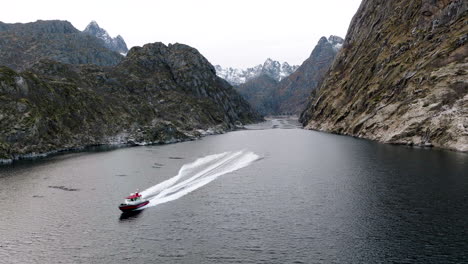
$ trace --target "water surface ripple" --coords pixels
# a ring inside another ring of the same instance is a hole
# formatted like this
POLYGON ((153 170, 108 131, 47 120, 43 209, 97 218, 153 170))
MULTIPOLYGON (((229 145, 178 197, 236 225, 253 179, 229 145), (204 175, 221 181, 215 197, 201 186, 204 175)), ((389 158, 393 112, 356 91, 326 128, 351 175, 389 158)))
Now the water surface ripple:
POLYGON ((468 263, 468 257, 468 155, 461 153, 387 145, 348 137, 303 130, 293 120, 271 120, 248 129, 172 145, 125 148, 101 152, 70 153, 36 161, 22 162, 0 168, 0 263, 275 263, 468 263), (254 153, 262 158, 246 166, 223 175, 181 196, 130 215, 122 215, 117 207, 124 196, 138 188, 143 190, 174 177, 184 165, 213 154, 234 153, 240 150, 254 153))

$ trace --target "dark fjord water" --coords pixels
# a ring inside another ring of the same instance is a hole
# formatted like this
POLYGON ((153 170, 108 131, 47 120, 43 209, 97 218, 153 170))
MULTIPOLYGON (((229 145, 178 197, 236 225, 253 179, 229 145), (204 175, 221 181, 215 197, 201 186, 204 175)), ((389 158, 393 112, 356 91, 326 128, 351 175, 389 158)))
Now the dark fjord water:
POLYGON ((297 129, 290 120, 273 120, 261 125, 252 126, 247 130, 207 137, 202 140, 162 146, 123 148, 110 151, 71 153, 32 162, 22 162, 0 168, 0 263, 6 263, 370 263, 393 262, 416 263, 468 263, 468 154, 385 145, 353 138, 297 129), (177 199, 148 208, 135 215, 121 215, 117 207, 125 195, 137 188, 142 190, 175 176, 183 165, 208 155, 245 149, 263 157, 244 168, 224 175, 177 199))

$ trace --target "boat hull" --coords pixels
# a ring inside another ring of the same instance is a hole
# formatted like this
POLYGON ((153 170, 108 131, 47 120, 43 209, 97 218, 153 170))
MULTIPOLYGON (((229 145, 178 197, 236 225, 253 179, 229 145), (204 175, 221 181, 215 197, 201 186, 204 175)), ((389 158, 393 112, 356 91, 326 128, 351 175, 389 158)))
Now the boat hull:
POLYGON ((148 202, 150 201, 145 201, 143 202, 138 204, 130 205, 120 205, 119 208, 122 212, 129 212, 140 208, 150 203, 148 202))

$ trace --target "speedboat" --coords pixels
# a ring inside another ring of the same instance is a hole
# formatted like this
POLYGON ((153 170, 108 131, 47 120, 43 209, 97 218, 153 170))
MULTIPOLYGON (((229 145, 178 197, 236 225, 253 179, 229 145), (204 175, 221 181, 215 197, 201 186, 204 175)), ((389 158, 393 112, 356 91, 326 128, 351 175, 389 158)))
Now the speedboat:
POLYGON ((140 208, 148 204, 149 202, 148 200, 143 198, 142 195, 137 192, 135 193, 131 193, 130 196, 126 197, 124 201, 124 202, 119 205, 119 209, 124 212, 129 212, 140 208))

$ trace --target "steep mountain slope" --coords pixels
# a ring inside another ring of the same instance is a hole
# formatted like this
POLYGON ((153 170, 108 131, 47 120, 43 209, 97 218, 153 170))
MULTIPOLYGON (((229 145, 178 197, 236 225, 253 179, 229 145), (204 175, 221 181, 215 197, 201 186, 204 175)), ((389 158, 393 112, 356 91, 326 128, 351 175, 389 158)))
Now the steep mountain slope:
POLYGON ((219 65, 216 65, 215 68, 218 76, 228 81, 232 85, 239 85, 261 75, 266 75, 278 81, 283 79, 288 76, 296 70, 298 67, 297 65, 291 66, 286 62, 282 63, 268 58, 265 62, 254 67, 245 69, 230 68, 224 68, 219 65))
POLYGON ((64 64, 49 60, 42 60, 26 71, 19 73, 5 67, 0 67, 0 159, 9 160, 30 155, 92 145, 119 143, 139 144, 173 142, 195 138, 204 133, 229 130, 241 124, 260 120, 247 103, 227 82, 216 76, 214 68, 196 49, 180 44, 166 46, 160 42, 132 48, 122 62, 114 67, 103 67, 95 65, 76 65, 64 64))
POLYGON ((318 85, 325 76, 343 43, 343 39, 337 36, 332 35, 328 39, 323 36, 313 50, 309 58, 292 74, 280 82, 273 97, 278 104, 275 110, 277 113, 292 114, 300 114, 305 108, 307 103, 307 99, 310 95, 312 91, 316 89, 318 85))
POLYGON ((89 35, 94 36, 104 41, 106 47, 113 51, 117 52, 121 54, 127 54, 128 50, 127 46, 123 38, 119 35, 118 36, 114 38, 110 37, 110 36, 106 30, 100 27, 99 26, 96 21, 92 21, 88 25, 83 32, 84 33, 89 35))
POLYGON ((20 23, 12 24, 8 24, 0 22, 0 65, 6 66, 19 71, 24 70, 30 67, 39 60, 46 58, 65 63, 76 64, 117 65, 124 57, 118 53, 108 49, 105 45, 104 41, 91 35, 85 34, 74 28, 72 24, 67 21, 52 20, 50 21, 40 21, 22 24, 20 23))
POLYGON ((250 80, 243 84, 234 87, 250 104, 256 111, 263 115, 267 115, 275 113, 274 109, 278 104, 272 96, 274 92, 278 85, 277 81, 268 75, 262 74, 250 80))
POLYGON ((313 50, 309 58, 295 71, 278 82, 279 78, 274 79, 265 73, 250 79, 246 82, 235 87, 249 102, 256 110, 265 115, 276 114, 300 114, 305 108, 307 103, 307 99, 323 78, 333 61, 343 42, 342 38, 335 36, 330 36, 328 39, 323 36, 313 50))
POLYGON ((467 62, 468 48, 466 44, 468 37, 467 10, 468 2, 460 0, 423 1, 402 1, 364 0, 352 21, 342 50, 334 62, 331 70, 323 82, 318 92, 302 115, 301 120, 306 128, 356 136, 390 143, 434 146, 468 152, 468 109, 467 62))

